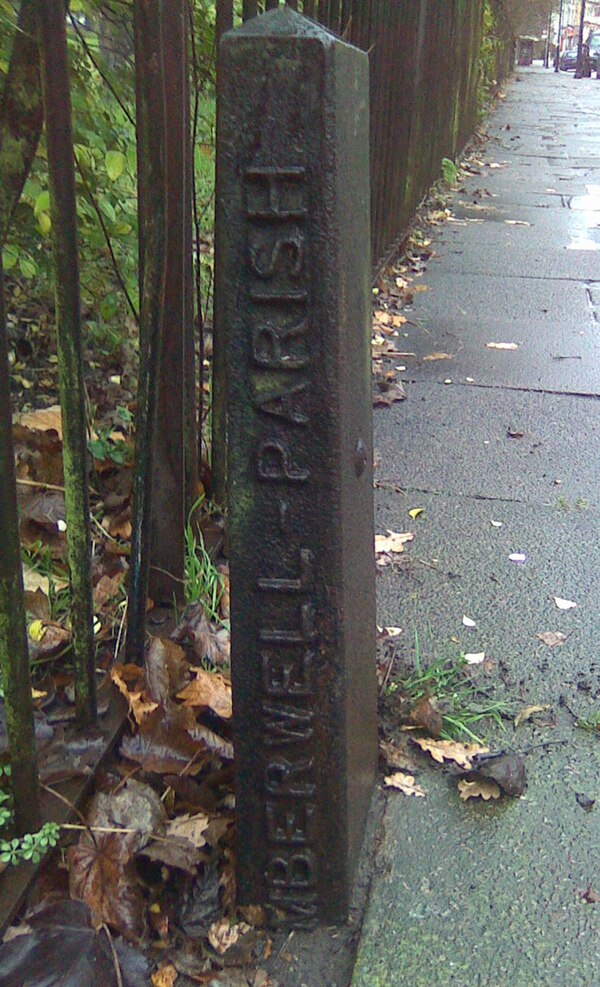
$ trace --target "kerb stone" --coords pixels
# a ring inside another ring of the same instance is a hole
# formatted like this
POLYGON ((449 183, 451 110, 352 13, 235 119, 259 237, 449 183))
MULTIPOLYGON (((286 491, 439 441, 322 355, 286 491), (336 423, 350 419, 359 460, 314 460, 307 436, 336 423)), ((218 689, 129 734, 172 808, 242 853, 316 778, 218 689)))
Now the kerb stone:
POLYGON ((241 902, 266 904, 272 919, 292 928, 345 920, 376 767, 376 715, 372 449, 369 307, 370 287, 368 92, 368 56, 287 8, 279 8, 225 35, 221 43, 218 118, 216 333, 226 339, 228 394, 228 481, 239 898, 241 902))

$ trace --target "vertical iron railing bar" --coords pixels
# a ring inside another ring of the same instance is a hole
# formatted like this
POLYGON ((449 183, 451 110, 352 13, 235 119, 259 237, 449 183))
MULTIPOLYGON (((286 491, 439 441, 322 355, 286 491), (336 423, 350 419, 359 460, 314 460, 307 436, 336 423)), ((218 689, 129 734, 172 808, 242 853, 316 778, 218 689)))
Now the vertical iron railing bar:
POLYGON ((303 11, 304 15, 311 18, 315 19, 315 0, 303 0, 303 11))
POLYGON ((161 319, 161 355, 157 397, 158 421, 169 421, 170 429, 155 429, 152 438, 154 445, 150 537, 149 594, 155 604, 169 608, 175 600, 182 603, 184 567, 184 531, 189 512, 197 495, 197 446, 194 330, 191 285, 193 279, 190 180, 191 155, 189 125, 190 113, 189 98, 188 31, 185 13, 186 0, 170 0, 162 9, 163 69, 165 96, 165 183, 166 205, 165 286, 161 319))
POLYGON ((358 15, 356 19, 356 23, 357 35, 354 43, 359 47, 368 52, 369 42, 366 26, 367 9, 366 4, 366 0, 358 0, 358 15))
POLYGON ((144 280, 140 303, 140 359, 136 427, 136 453, 133 483, 133 512, 126 652, 128 661, 140 664, 144 656, 146 610, 149 568, 149 536, 152 496, 153 441, 152 434, 156 424, 157 384, 160 367, 161 322, 164 296, 166 221, 165 167, 165 103, 161 30, 162 0, 133 0, 136 61, 136 88, 140 90, 138 126, 138 183, 144 188, 144 280))
POLYGON ((265 7, 266 10, 273 9, 277 8, 279 5, 279 0, 266 0, 265 7))
POLYGON ((233 0, 216 0, 216 39, 218 43, 223 33, 233 28, 233 0))
POLYGON ((199 122, 200 84, 198 69, 198 57, 193 14, 193 0, 187 0, 187 26, 190 45, 190 65, 189 82, 193 82, 194 93, 189 151, 190 161, 189 173, 194 237, 192 265, 194 274, 194 299, 191 303, 192 311, 195 312, 196 342, 198 350, 197 375, 196 383, 199 397, 196 412, 197 436, 196 463, 201 465, 203 454, 203 425, 205 413, 204 381, 205 377, 204 364, 204 352, 205 348, 203 307, 202 302, 203 294, 201 260, 201 216, 198 206, 196 175, 194 165, 194 150, 196 146, 199 122))
POLYGON ((340 6, 340 0, 329 0, 329 26, 331 30, 340 35, 340 21, 341 17, 340 6))
MULTIPOLYGON (((408 8, 405 0, 398 8, 388 2, 388 8, 392 7, 390 37, 401 39, 402 50, 407 53, 401 78, 397 76, 395 98, 390 101, 388 111, 394 123, 388 138, 386 153, 386 184, 388 180, 392 186, 391 207, 388 213, 385 228, 380 231, 379 254, 383 254, 398 237, 406 222, 402 214, 405 202, 407 174, 409 155, 412 109, 414 102, 414 81, 412 68, 415 60, 413 47, 415 18, 413 10, 408 8), (402 105, 402 114, 397 111, 397 101, 401 87, 404 91, 404 99, 402 105)), ((391 48, 390 57, 394 54, 391 48)))
POLYGON ((352 0, 342 0, 341 11, 341 17, 340 32, 346 41, 349 39, 349 34, 351 26, 352 12, 352 0))
POLYGON ((319 0, 318 5, 318 19, 320 23, 324 26, 328 26, 329 22, 329 0, 319 0))
POLYGON ((243 0, 243 11, 242 9, 243 22, 253 18, 257 16, 258 11, 257 4, 257 0, 243 0))
POLYGON ((40 824, 39 790, 28 645, 21 564, 13 445, 7 334, 1 253, 0 254, 0 502, 2 506, 0 513, 0 671, 4 693, 4 707, 11 765, 15 826, 18 835, 36 831, 40 824))
MULTIPOLYGON (((385 58, 386 52, 382 50, 382 33, 379 28, 377 20, 373 25, 373 32, 370 37, 370 45, 374 47, 370 59, 370 159, 371 181, 371 245, 377 242, 379 235, 383 193, 382 195, 384 157, 383 153, 385 137, 383 113, 386 104, 384 86, 387 82, 385 70, 385 58)), ((379 7, 385 1, 381 0, 379 7)))
POLYGON ((42 84, 46 129, 57 318, 57 348, 63 436, 63 453, 67 538, 71 592, 71 621, 73 641, 75 701, 77 721, 82 725, 92 723, 96 717, 95 650, 93 619, 91 563, 91 532, 88 483, 88 461, 79 285, 75 181, 69 71, 64 0, 48 0, 40 6, 42 84))
POLYGON ((376 239, 377 247, 373 260, 383 251, 392 226, 396 227, 397 219, 392 212, 397 195, 397 188, 406 169, 406 160, 402 167, 401 148, 397 139, 398 124, 402 116, 405 98, 404 93, 400 97, 400 87, 402 83, 399 75, 405 68, 399 66, 394 74, 394 54, 398 55, 400 60, 407 56, 403 49, 406 44, 406 32, 396 34, 394 30, 394 9, 390 10, 389 0, 382 1, 381 18, 379 25, 379 38, 380 46, 376 53, 376 61, 381 64, 384 75, 382 87, 383 93, 383 106, 380 118, 382 122, 378 140, 382 155, 380 191, 376 230, 376 239))
MULTIPOLYGON (((410 53, 406 51, 410 36, 409 31, 402 24, 402 32, 396 30, 396 22, 401 13, 396 14, 395 5, 385 0, 380 27, 381 46, 377 54, 377 61, 382 63, 382 70, 385 74, 383 89, 385 106, 382 114, 383 124, 377 139, 381 148, 381 175, 377 218, 373 239, 373 263, 377 261, 384 252, 388 243, 399 235, 398 218, 395 211, 401 199, 399 189, 406 173, 407 156, 403 154, 403 146, 398 133, 400 127, 405 121, 405 101, 411 98, 411 89, 404 90, 406 63, 410 64, 410 53), (394 72, 395 54, 399 64, 394 72)), ((405 0, 397 0, 406 20, 405 0)))
POLYGON ((392 5, 396 22, 394 30, 397 35, 402 37, 403 50, 408 54, 404 62, 402 75, 397 80, 397 92, 403 90, 402 114, 392 109, 396 132, 392 134, 388 149, 389 168, 395 172, 391 207, 386 230, 381 233, 380 246, 380 254, 385 253, 398 239, 400 233, 407 226, 414 199, 410 199, 407 186, 411 159, 412 138, 415 125, 417 90, 418 86, 417 75, 421 69, 417 54, 418 48, 420 12, 409 0, 403 0, 402 5, 397 8, 392 5), (399 156, 397 148, 400 144, 401 150, 399 156))
POLYGON ((374 60, 382 77, 379 100, 383 103, 379 116, 379 131, 376 139, 381 153, 378 209, 373 240, 374 247, 373 262, 385 251, 386 242, 398 236, 398 219, 394 211, 398 199, 397 188, 406 173, 406 159, 402 165, 400 142, 398 138, 398 126, 403 118, 405 95, 401 90, 404 67, 399 65, 395 72, 395 61, 408 57, 403 49, 407 42, 407 32, 394 31, 395 5, 388 0, 381 0, 378 30, 378 45, 374 52, 374 60))

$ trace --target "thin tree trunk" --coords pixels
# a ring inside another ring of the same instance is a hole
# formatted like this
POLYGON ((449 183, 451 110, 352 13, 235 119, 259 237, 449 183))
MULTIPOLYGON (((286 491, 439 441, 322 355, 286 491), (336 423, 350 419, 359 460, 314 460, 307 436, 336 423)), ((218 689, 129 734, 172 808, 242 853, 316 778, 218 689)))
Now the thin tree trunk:
POLYGON ((126 648, 128 660, 141 663, 143 659, 145 636, 145 620, 150 554, 150 525, 153 485, 153 433, 155 428, 160 367, 161 329, 165 284, 166 201, 165 139, 165 106, 162 43, 162 0, 134 0, 134 17, 138 121, 138 186, 141 192, 143 241, 143 282, 140 305, 140 361, 137 404, 136 445, 133 491, 134 500, 127 643, 126 648))
POLYGON ((8 354, 1 257, 0 252, 0 502, 2 506, 0 513, 0 666, 5 699, 6 724, 10 754, 16 829, 19 834, 36 831, 40 825, 39 796, 27 635, 23 594, 12 433, 12 422, 9 383, 8 354))
POLYGON ((46 127, 57 311, 59 384, 63 427, 63 454, 68 548, 71 588, 71 619, 75 660, 75 690, 77 718, 81 724, 92 722, 96 717, 95 660, 90 548, 91 544, 85 414, 85 397, 81 333, 74 165, 68 60, 64 0, 45 0, 40 6, 42 81, 46 127))

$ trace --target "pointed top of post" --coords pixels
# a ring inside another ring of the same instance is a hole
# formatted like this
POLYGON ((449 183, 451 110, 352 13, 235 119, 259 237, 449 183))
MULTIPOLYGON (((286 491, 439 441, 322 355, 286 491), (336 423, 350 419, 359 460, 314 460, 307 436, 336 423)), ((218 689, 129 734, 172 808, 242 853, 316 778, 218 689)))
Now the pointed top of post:
POLYGON ((298 13, 285 4, 243 23, 240 27, 226 33, 223 37, 242 37, 259 36, 267 38, 278 37, 292 37, 318 39, 321 43, 330 44, 335 42, 344 43, 339 37, 318 23, 298 13))

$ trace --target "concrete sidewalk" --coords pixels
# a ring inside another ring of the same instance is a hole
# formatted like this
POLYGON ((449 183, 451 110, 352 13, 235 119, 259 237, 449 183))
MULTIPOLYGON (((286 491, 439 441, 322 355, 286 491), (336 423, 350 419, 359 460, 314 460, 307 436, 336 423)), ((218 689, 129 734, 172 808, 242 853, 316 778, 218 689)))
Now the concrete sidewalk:
POLYGON ((481 173, 468 179, 451 203, 456 220, 442 226, 434 244, 437 252, 422 279, 431 290, 418 294, 401 349, 417 353, 406 369, 407 401, 375 413, 380 479, 407 492, 377 491, 376 531, 414 529, 413 564, 378 576, 380 624, 401 626, 404 652, 408 652, 417 627, 426 658, 456 650, 484 651, 494 664, 491 681, 525 705, 549 704, 557 722, 553 730, 528 724, 495 738, 499 745, 518 749, 549 740, 568 743, 533 751, 527 758, 528 785, 525 797, 489 803, 459 801, 455 779, 425 766, 419 780, 428 792, 423 800, 392 793, 387 797, 369 903, 358 951, 352 987, 598 987, 600 983, 600 905, 581 896, 591 886, 600 897, 600 736, 578 729, 562 701, 584 719, 600 710, 600 204, 600 82, 535 68, 521 71, 494 115, 481 173), (551 650, 534 635, 557 630, 569 636, 563 645, 551 650), (575 601, 578 608, 562 612, 554 605, 553 596, 575 601), (454 354, 452 361, 422 361, 436 351, 454 354), (518 350, 489 349, 488 342, 515 342, 518 350), (579 805, 576 794, 597 800, 591 812, 579 805), (525 552, 528 562, 516 566, 507 556, 525 552), (426 509, 415 522, 406 513, 416 506, 426 509), (470 632, 462 624, 463 613, 477 621, 470 632))

